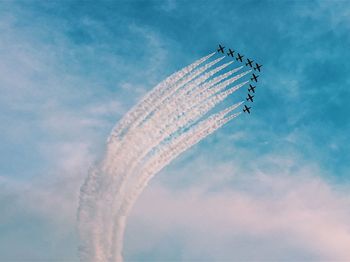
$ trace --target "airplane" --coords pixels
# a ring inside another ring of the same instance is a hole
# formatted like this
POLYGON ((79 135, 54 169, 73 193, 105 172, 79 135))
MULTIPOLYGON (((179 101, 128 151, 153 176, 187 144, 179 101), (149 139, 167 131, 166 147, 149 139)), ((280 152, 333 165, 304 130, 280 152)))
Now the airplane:
POLYGON ((250 114, 250 111, 251 107, 247 107, 245 104, 243 111, 244 112, 246 112, 250 114))
POLYGON ((221 53, 219 52, 224 53, 224 49, 225 47, 220 45, 219 43, 219 49, 218 47, 217 52, 218 52, 221 53))
POLYGON ((227 55, 233 57, 234 51, 229 48, 229 53, 228 51, 227 55))
POLYGON ((254 94, 252 97, 248 92, 248 97, 246 99, 248 102, 250 100, 252 103, 253 101, 254 94))
POLYGON ((256 67, 254 67, 254 70, 258 70, 260 73, 260 68, 264 65, 258 65, 260 64, 256 63, 256 67))
POLYGON ((253 72, 252 76, 253 77, 249 80, 257 82, 257 77, 258 79, 259 75, 256 76, 253 72))
POLYGON ((248 59, 247 60, 246 66, 250 65, 248 66, 253 67, 252 63, 255 61, 248 59))
POLYGON ((255 93, 255 90, 256 86, 251 86, 253 85, 249 84, 250 88, 248 88, 248 91, 251 92, 255 93))
POLYGON ((242 59, 244 56, 243 56, 238 53, 238 57, 236 58, 237 62, 239 60, 241 62, 243 62, 242 59))

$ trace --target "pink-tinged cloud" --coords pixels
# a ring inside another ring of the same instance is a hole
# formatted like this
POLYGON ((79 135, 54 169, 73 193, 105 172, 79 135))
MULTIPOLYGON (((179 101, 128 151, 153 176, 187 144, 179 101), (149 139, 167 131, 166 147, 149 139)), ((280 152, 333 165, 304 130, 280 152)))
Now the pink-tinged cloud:
POLYGON ((164 240, 164 236, 168 236, 180 234, 183 243, 182 256, 184 260, 193 259, 242 259, 265 260, 276 259, 291 260, 301 257, 293 252, 307 253, 308 258, 315 259, 345 261, 350 260, 350 198, 344 194, 338 193, 322 179, 309 176, 305 177, 297 176, 276 176, 256 175, 251 180, 251 188, 247 190, 227 190, 219 192, 210 192, 207 187, 200 187, 179 191, 170 189, 158 184, 151 186, 143 195, 136 206, 131 218, 127 232, 126 257, 156 249, 164 240), (252 251, 248 245, 242 244, 242 240, 257 244, 252 251))

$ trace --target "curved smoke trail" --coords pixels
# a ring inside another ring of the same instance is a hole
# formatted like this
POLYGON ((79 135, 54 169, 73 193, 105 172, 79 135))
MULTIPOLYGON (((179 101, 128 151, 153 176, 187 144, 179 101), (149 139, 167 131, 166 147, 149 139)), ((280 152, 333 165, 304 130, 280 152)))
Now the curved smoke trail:
POLYGON ((87 178, 81 188, 78 212, 78 220, 81 243, 79 249, 81 261, 122 261, 122 255, 123 238, 127 217, 135 202, 146 186, 150 179, 179 155, 241 113, 229 114, 235 109, 240 106, 242 102, 225 109, 220 112, 206 117, 209 111, 231 94, 248 82, 243 82, 227 89, 227 87, 248 73, 248 71, 235 75, 242 67, 237 68, 223 73, 223 69, 227 68, 232 62, 226 63, 210 69, 221 61, 222 57, 206 63, 215 53, 213 53, 198 60, 167 78, 150 91, 136 106, 130 110, 114 128, 108 140, 106 152, 102 161, 90 170, 87 178))

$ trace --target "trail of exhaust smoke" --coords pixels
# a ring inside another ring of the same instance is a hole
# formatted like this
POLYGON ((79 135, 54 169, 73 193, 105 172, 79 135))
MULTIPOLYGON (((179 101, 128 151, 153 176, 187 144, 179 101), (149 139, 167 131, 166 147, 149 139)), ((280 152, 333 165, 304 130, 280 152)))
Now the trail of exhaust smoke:
MULTIPOLYGON (((162 110, 156 110, 147 122, 149 126, 143 126, 143 130, 139 128, 135 132, 139 134, 147 133, 152 134, 147 127, 151 126, 151 128, 157 126, 156 122, 158 118, 158 123, 165 123, 170 118, 168 117, 171 113, 168 107, 177 109, 177 111, 183 112, 182 115, 185 111, 181 104, 182 95, 200 84, 205 81, 219 71, 227 66, 232 63, 229 62, 210 71, 202 76, 187 84, 182 90, 178 92, 174 92, 173 96, 168 95, 168 96, 160 105, 162 110), (161 116, 158 115, 161 114, 161 116)), ((140 141, 135 137, 135 133, 132 129, 123 139, 125 144, 130 144, 130 141, 140 141)), ((198 75, 198 72, 203 72, 207 68, 208 68, 222 59, 220 58, 215 60, 215 61, 204 66, 198 70, 194 74, 187 76, 193 80, 193 75, 198 75)), ((117 161, 110 159, 106 160, 111 164, 107 167, 110 168, 113 162, 117 161)), ((186 101, 185 105, 189 105, 194 104, 194 101, 186 101)), ((174 89, 175 91, 181 88, 182 83, 175 88, 174 89)), ((211 81, 211 85, 218 82, 218 76, 215 81, 211 81)), ((229 73, 231 74, 241 68, 233 70, 229 73)), ((232 81, 221 87, 224 87, 234 81, 232 81)), ((118 153, 114 155, 118 160, 118 153)), ((236 80, 243 75, 240 76, 232 80, 236 80)), ((159 128, 160 132, 163 132, 161 128, 159 128)), ((227 76, 230 74, 224 74, 227 76)), ((120 166, 117 167, 120 169, 120 166)))
POLYGON ((82 261, 121 261, 122 241, 125 227, 126 217, 137 198, 152 177, 180 154, 236 116, 237 114, 225 117, 227 113, 238 107, 241 103, 230 107, 197 123, 200 119, 219 103, 247 82, 243 82, 224 91, 225 88, 245 75, 250 71, 244 72, 236 76, 229 77, 243 67, 236 68, 223 74, 220 72, 232 62, 224 64, 206 72, 210 68, 222 60, 222 57, 197 68, 211 57, 214 53, 198 60, 189 66, 172 75, 155 87, 140 103, 127 113, 116 127, 109 138, 105 156, 102 162, 91 170, 81 189, 78 213, 79 230, 81 239, 80 254, 82 261), (219 76, 212 78, 216 73, 221 73, 219 76))
MULTIPOLYGON (((145 143, 137 143, 137 147, 141 150, 133 150, 140 153, 134 154, 134 158, 129 160, 126 164, 126 170, 122 170, 125 175, 121 176, 120 180, 124 181, 118 188, 116 200, 117 202, 112 206, 117 206, 113 210, 117 210, 118 207, 126 188, 125 181, 128 181, 128 177, 133 173, 135 167, 152 149, 158 145, 165 139, 170 136, 175 132, 179 132, 189 126, 216 105, 229 95, 245 84, 245 83, 236 86, 221 94, 219 94, 208 100, 203 103, 203 101, 209 96, 202 96, 193 101, 189 101, 184 104, 178 103, 176 107, 181 108, 182 115, 176 119, 169 118, 169 116, 173 114, 172 112, 167 112, 168 119, 172 119, 171 125, 159 127, 158 123, 163 123, 167 119, 158 118, 159 120, 157 124, 153 122, 148 121, 148 123, 152 123, 147 129, 141 129, 141 133, 150 133, 150 139, 143 141, 145 143), (194 106, 188 110, 191 102, 194 106), (160 128, 164 129, 159 131, 160 128)), ((225 83, 225 85, 221 85, 221 88, 233 82, 232 80, 225 83)), ((235 78, 236 81, 241 76, 235 78)))
MULTIPOLYGON (((135 111, 139 115, 132 121, 132 117, 127 118, 127 122, 132 122, 127 125, 127 130, 124 126, 124 129, 118 129, 116 133, 122 135, 126 133, 128 129, 133 129, 145 120, 159 105, 163 104, 166 99, 174 94, 177 90, 181 88, 214 65, 221 61, 225 57, 221 57, 214 60, 197 69, 191 73, 186 71, 186 75, 182 79, 174 78, 178 81, 174 81, 166 86, 163 86, 163 88, 156 88, 156 91, 151 91, 154 95, 150 97, 154 99, 144 99, 145 101, 139 105, 139 109, 143 109, 143 112, 135 111)), ((108 147, 107 152, 106 163, 110 162, 108 156, 112 156, 116 154, 117 150, 124 144, 117 140, 119 145, 113 145, 112 147, 108 147)), ((190 67, 191 71, 192 71, 198 66, 209 58, 214 54, 210 54, 202 59, 197 63, 190 67)), ((206 75, 208 76, 203 76, 196 80, 198 83, 206 80, 211 75, 206 75)), ((121 142, 127 143, 128 139, 121 142)), ((110 166, 106 166, 107 170, 110 166)))
POLYGON ((147 112, 149 112, 159 102, 157 102, 162 96, 164 92, 173 87, 173 85, 183 78, 215 54, 214 52, 196 61, 192 64, 173 74, 160 83, 142 98, 140 102, 125 114, 125 115, 116 125, 107 140, 107 145, 106 162, 108 162, 108 156, 113 156, 119 147, 116 145, 120 144, 123 134, 129 129, 131 124, 135 124, 138 123, 147 116, 147 112), (115 146, 108 146, 112 144, 115 146))
POLYGON ((227 117, 224 117, 227 113, 233 110, 242 104, 244 102, 241 102, 207 119, 202 121, 193 128, 178 137, 157 150, 157 152, 150 158, 146 164, 139 168, 140 177, 138 182, 130 192, 128 196, 123 200, 123 204, 120 209, 115 221, 115 229, 113 230, 114 236, 114 242, 112 254, 112 261, 122 261, 121 252, 123 248, 123 241, 127 218, 134 204, 139 196, 147 186, 152 177, 167 165, 174 159, 183 152, 184 152, 210 134, 240 114, 240 112, 227 117))
MULTIPOLYGON (((193 108, 192 111, 187 114, 182 118, 177 121, 172 121, 173 125, 168 126, 163 132, 157 132, 156 127, 148 133, 153 134, 153 135, 150 139, 146 141, 142 144, 138 144, 138 147, 144 151, 140 155, 136 155, 134 160, 133 158, 127 166, 127 170, 125 170, 125 175, 123 178, 124 183, 118 188, 117 197, 119 201, 114 209, 117 211, 120 204, 123 200, 123 195, 125 192, 126 187, 125 183, 128 182, 128 176, 132 175, 136 166, 142 161, 151 150, 162 143, 167 137, 171 137, 175 132, 180 133, 193 123, 199 118, 206 113, 218 103, 232 93, 245 84, 245 83, 236 86, 232 88, 227 91, 217 95, 205 103, 200 104, 197 108, 193 108), (154 133, 159 134, 155 137, 154 133)), ((116 220, 117 218, 113 219, 116 220)))
POLYGON ((109 141, 114 137, 119 137, 125 129, 142 115, 147 112, 149 107, 153 105, 154 101, 156 101, 159 97, 159 92, 170 87, 179 80, 181 79, 211 57, 216 53, 214 52, 198 60, 186 67, 168 77, 160 83, 142 98, 140 102, 125 114, 125 116, 117 123, 108 139, 109 141))
MULTIPOLYGON (((157 111, 147 122, 148 123, 137 130, 139 134, 149 133, 154 136, 160 133, 167 134, 164 130, 165 125, 167 128, 167 133, 175 132, 174 128, 179 126, 175 120, 190 121, 195 121, 201 112, 205 113, 211 109, 215 105, 233 92, 227 92, 220 96, 215 97, 211 100, 208 101, 206 106, 202 106, 198 111, 196 108, 201 103, 209 97, 245 75, 251 71, 247 71, 222 83, 209 91, 205 92, 208 87, 203 85, 203 90, 197 90, 198 92, 187 94, 185 98, 183 97, 184 93, 182 92, 177 93, 176 97, 172 97, 172 99, 163 101, 162 109, 157 111), (190 111, 186 119, 180 119, 190 110, 197 112, 194 116, 190 111), (159 132, 155 130, 151 131, 149 130, 156 127, 158 127, 159 132), (202 96, 197 96, 195 100, 192 97, 199 94, 202 96), (169 122, 172 124, 169 127, 169 122), (163 124, 160 127, 159 124, 163 124)), ((203 79, 189 84, 189 89, 197 87, 203 80, 203 79)), ((219 70, 215 69, 208 73, 210 77, 219 70)), ((228 72, 231 74, 241 68, 239 68, 228 72)), ((231 91, 235 91, 243 85, 240 85, 231 91)), ((136 141, 135 136, 130 139, 136 141)), ((215 81, 211 81, 211 85, 215 83, 215 81)), ((135 134, 131 131, 130 136, 135 134)), ((220 71, 224 67, 219 67, 220 71)), ((218 76, 215 80, 218 82, 218 76)))
MULTIPOLYGON (((185 105, 181 99, 184 93, 180 92, 173 98, 176 103, 171 106, 174 108, 179 108, 184 117, 179 117, 176 121, 172 121, 172 125, 164 128, 164 125, 160 126, 159 125, 166 121, 169 116, 173 115, 172 111, 165 110, 166 106, 161 110, 162 114, 157 117, 153 116, 152 122, 150 118, 147 122, 149 125, 140 129, 138 129, 138 133, 141 137, 145 133, 150 134, 148 140, 138 139, 135 135, 130 138, 131 141, 141 141, 136 143, 137 148, 133 150, 133 154, 129 154, 135 158, 130 159, 125 159, 124 157, 123 165, 118 165, 119 171, 124 173, 117 178, 121 181, 115 189, 116 192, 111 194, 116 194, 115 198, 117 202, 112 204, 113 210, 117 210, 121 199, 125 191, 125 181, 128 181, 128 176, 133 173, 133 170, 135 166, 149 151, 163 140, 174 132, 195 121, 202 115, 207 112, 219 102, 222 100, 233 91, 237 90, 241 85, 233 89, 230 93, 226 93, 215 97, 197 109, 196 107, 207 97, 202 96, 197 98, 194 102, 187 99, 185 105), (189 108, 188 105, 192 105, 192 111, 185 115, 189 108)), ((209 74, 210 77, 216 72, 225 67, 225 65, 213 70, 205 75, 205 78, 200 78, 189 85, 191 86, 195 86, 207 79, 209 74)), ((105 231, 103 229, 105 235, 111 235, 111 230, 108 231, 109 226, 107 226, 105 231)), ((225 85, 221 85, 221 88, 223 88, 234 81, 225 82, 225 85)), ((241 74, 240 76, 233 78, 236 80, 245 74, 241 74)), ((129 142, 130 145, 135 143, 129 142)), ((166 105, 169 105, 166 100, 166 105)), ((113 224, 113 221, 109 222, 113 224)))
MULTIPOLYGON (((101 201, 99 201, 98 197, 105 189, 104 180, 108 180, 109 174, 105 172, 106 170, 106 164, 117 153, 121 143, 123 135, 129 128, 132 123, 140 118, 144 118, 148 114, 149 108, 152 108, 157 100, 162 99, 161 93, 165 89, 169 89, 180 80, 184 83, 183 78, 200 65, 214 55, 213 53, 200 59, 169 77, 150 92, 145 97, 141 102, 126 114, 113 131, 110 137, 105 158, 102 164, 89 172, 89 176, 81 187, 80 202, 78 213, 79 227, 83 227, 84 221, 86 221, 85 226, 90 221, 96 220, 94 224, 98 224, 100 213, 98 206, 101 201)), ((98 227, 92 227, 88 230, 80 229, 81 234, 90 233, 90 241, 95 243, 89 243, 90 246, 94 246, 98 245, 97 242, 100 242, 99 237, 101 233, 98 227)), ((83 247, 88 245, 82 245, 82 249, 80 253, 84 255, 84 249, 83 247)), ((89 249, 91 254, 92 250, 99 250, 95 247, 94 249, 89 249)), ((96 257, 102 257, 102 255, 95 254, 96 257)), ((82 239, 89 239, 88 235, 87 237, 82 237, 82 239)))
POLYGON ((161 94, 159 99, 153 103, 151 107, 148 111, 150 113, 146 114, 145 113, 146 117, 139 119, 140 120, 134 122, 133 124, 134 128, 136 126, 145 120, 147 116, 151 113, 161 105, 164 104, 165 99, 166 100, 170 100, 168 99, 181 88, 185 86, 189 83, 199 84, 204 81, 211 76, 208 74, 202 76, 197 79, 196 80, 195 78, 199 76, 208 69, 221 61, 224 57, 220 57, 220 58, 208 63, 201 67, 197 69, 193 72, 185 77, 177 83, 175 83, 172 87, 172 88, 161 90, 161 94), (191 82, 194 78, 195 80, 191 82))
MULTIPOLYGON (((209 90, 206 94, 202 94, 194 99, 190 96, 183 97, 183 93, 179 92, 171 101, 165 101, 162 110, 158 110, 148 121, 137 130, 138 134, 149 133, 151 138, 162 133, 163 135, 161 141, 165 136, 169 135, 177 129, 183 127, 186 123, 195 121, 202 114, 208 111, 219 102, 221 101, 234 91, 235 91, 244 84, 239 85, 231 91, 223 93, 222 95, 218 95, 207 101, 208 103, 204 104, 199 109, 197 109, 200 104, 218 91, 224 88, 246 74, 248 72, 245 72, 219 85, 215 89, 209 90)), ((137 140, 134 135, 134 133, 130 133, 130 140, 135 141, 137 140)), ((144 145, 138 144, 140 148, 144 149, 144 145)))

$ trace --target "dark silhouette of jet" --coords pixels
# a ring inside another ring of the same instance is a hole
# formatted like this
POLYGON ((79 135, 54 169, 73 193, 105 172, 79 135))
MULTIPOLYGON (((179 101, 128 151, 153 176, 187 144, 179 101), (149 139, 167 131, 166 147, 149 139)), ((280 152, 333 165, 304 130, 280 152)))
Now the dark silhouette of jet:
POLYGON ((227 55, 233 57, 234 51, 229 48, 229 53, 228 51, 227 55))
POLYGON ((247 60, 246 66, 250 65, 248 66, 253 67, 252 63, 255 61, 248 59, 247 60))
POLYGON ((245 104, 243 111, 243 112, 251 114, 250 113, 250 111, 251 107, 247 107, 245 104))
POLYGON ((258 79, 259 75, 256 76, 253 72, 252 76, 253 77, 249 80, 257 82, 257 77, 258 79))
POLYGON ((258 65, 260 64, 256 63, 256 67, 254 67, 254 70, 258 70, 260 73, 260 68, 264 65, 258 65))
POLYGON ((248 91, 254 93, 255 93, 255 90, 256 86, 251 86, 253 85, 249 84, 250 88, 248 88, 248 91))
POLYGON ((217 52, 218 52, 221 53, 219 52, 224 53, 224 49, 225 47, 220 45, 219 43, 219 49, 218 47, 217 52))
POLYGON ((238 57, 235 59, 238 61, 243 62, 242 59, 244 56, 243 56, 238 53, 238 57))
POLYGON ((254 94, 252 97, 248 92, 248 97, 246 99, 248 102, 250 100, 252 103, 253 101, 254 94))

